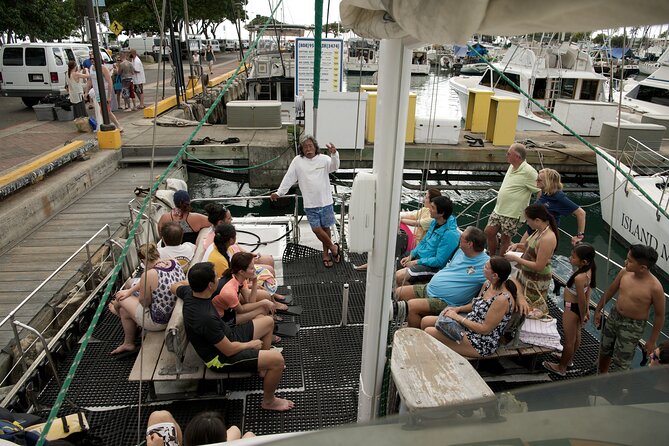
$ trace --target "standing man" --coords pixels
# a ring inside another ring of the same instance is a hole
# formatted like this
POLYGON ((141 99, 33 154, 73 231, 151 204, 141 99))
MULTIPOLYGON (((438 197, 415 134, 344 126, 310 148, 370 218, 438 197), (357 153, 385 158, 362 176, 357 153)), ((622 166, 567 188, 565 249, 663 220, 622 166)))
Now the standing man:
POLYGON ((645 346, 648 355, 655 352, 657 339, 664 324, 665 314, 665 297, 661 283, 650 271, 658 259, 657 251, 649 246, 638 244, 630 246, 624 267, 600 299, 595 310, 594 319, 595 327, 601 327, 601 312, 608 301, 618 292, 618 298, 603 327, 599 361, 599 373, 608 373, 611 363, 617 371, 629 369, 636 346, 643 335, 651 306, 654 311, 653 330, 645 346))
POLYGON ((143 87, 146 80, 142 61, 139 58, 135 49, 131 49, 130 56, 132 61, 134 72, 133 82, 134 86, 134 90, 139 99, 140 104, 136 109, 144 109, 144 96, 143 87))
POLYGON ((313 232, 322 243, 323 247, 323 265, 330 269, 333 265, 333 261, 337 263, 341 262, 341 254, 339 245, 332 242, 330 227, 336 224, 333 206, 333 201, 330 187, 329 174, 336 171, 339 167, 340 163, 339 155, 335 146, 331 143, 326 145, 330 156, 320 154, 317 141, 311 135, 307 135, 302 138, 299 146, 300 154, 293 159, 277 191, 271 194, 271 200, 275 201, 281 196, 285 195, 292 186, 297 182, 303 197, 303 206, 313 232))
POLYGON ((507 151, 506 158, 510 165, 498 193, 496 206, 490 216, 485 231, 487 242, 488 252, 491 257, 497 254, 497 234, 501 233, 500 255, 504 254, 510 245, 511 239, 521 225, 524 211, 529 203, 532 193, 540 191, 536 185, 537 171, 526 162, 526 149, 524 145, 514 142, 507 151))

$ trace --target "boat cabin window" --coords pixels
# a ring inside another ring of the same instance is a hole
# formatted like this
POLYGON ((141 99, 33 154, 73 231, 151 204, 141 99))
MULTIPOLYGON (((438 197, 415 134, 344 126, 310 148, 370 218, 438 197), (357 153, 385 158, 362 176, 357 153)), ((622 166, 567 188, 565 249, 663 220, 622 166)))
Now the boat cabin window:
POLYGON ((669 106, 669 90, 665 89, 661 89, 645 85, 639 85, 639 90, 636 98, 639 100, 662 105, 669 106))
MULTIPOLYGON (((493 72, 493 87, 503 90, 512 92, 516 92, 517 90, 497 73, 498 72, 493 72)), ((479 84, 485 86, 491 87, 490 80, 490 70, 486 70, 486 71, 481 79, 479 84)), ((508 73, 508 72, 503 74, 510 80, 518 86, 520 82, 520 78, 518 74, 508 73)))
POLYGON ((532 94, 532 99, 545 99, 546 93, 546 84, 547 86, 546 78, 536 78, 534 82, 534 86, 532 94))
POLYGON ((598 80, 587 80, 583 79, 581 84, 580 99, 583 100, 597 100, 597 97, 599 89, 599 85, 600 81, 598 80))
POLYGON ((573 99, 575 96, 576 85, 577 79, 571 79, 562 79, 561 83, 561 87, 560 91, 559 98, 566 99, 573 99))

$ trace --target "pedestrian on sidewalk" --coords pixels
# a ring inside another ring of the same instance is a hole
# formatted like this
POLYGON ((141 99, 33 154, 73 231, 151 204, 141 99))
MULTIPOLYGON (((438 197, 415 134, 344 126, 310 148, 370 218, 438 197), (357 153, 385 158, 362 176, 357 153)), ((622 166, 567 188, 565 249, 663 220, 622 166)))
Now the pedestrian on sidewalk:
POLYGON ((128 58, 128 53, 122 51, 120 54, 121 59, 120 70, 122 85, 122 89, 121 94, 123 98, 125 106, 125 111, 128 112, 135 110, 136 106, 135 99, 136 95, 135 95, 133 79, 134 75, 134 70, 132 62, 128 58), (132 107, 130 104, 132 100, 132 107))
POLYGON ((87 69, 80 70, 75 61, 71 60, 68 63, 68 74, 66 87, 69 95, 69 100, 72 105, 75 119, 78 118, 87 116, 84 100, 84 81, 88 79, 89 75, 87 69))
MULTIPOLYGON (((91 52, 90 57, 93 63, 91 64, 90 75, 87 85, 87 90, 93 88, 96 98, 94 103, 96 114, 96 119, 98 123, 98 130, 103 122, 100 107, 102 106, 100 103, 100 93, 98 88, 97 77, 98 73, 95 69, 95 56, 91 52)), ((122 132, 124 131, 119 122, 111 110, 111 103, 113 95, 113 84, 109 70, 102 64, 101 68, 106 96, 106 107, 107 107, 110 119, 116 127, 122 132)))
POLYGON ((134 86, 135 92, 139 99, 139 105, 136 109, 145 109, 144 100, 144 93, 143 88, 145 81, 145 73, 142 61, 140 59, 135 49, 131 49, 130 56, 132 61, 134 72, 133 82, 134 86))
POLYGON ((209 75, 213 75, 213 65, 216 59, 214 55, 213 49, 211 45, 208 45, 206 49, 205 55, 205 59, 206 59, 208 65, 209 75))

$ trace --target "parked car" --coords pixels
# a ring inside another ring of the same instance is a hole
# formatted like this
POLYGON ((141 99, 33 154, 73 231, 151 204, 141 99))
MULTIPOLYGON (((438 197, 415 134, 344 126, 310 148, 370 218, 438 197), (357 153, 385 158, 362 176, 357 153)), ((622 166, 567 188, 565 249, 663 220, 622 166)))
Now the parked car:
POLYGON ((7 44, 0 49, 0 94, 9 97, 21 97, 26 106, 31 107, 38 103, 40 99, 50 94, 60 94, 64 92, 67 74, 67 63, 70 59, 80 64, 84 58, 88 58, 89 48, 84 44, 60 43, 25 43, 7 44))
POLYGON ((219 41, 215 39, 206 39, 202 41, 203 47, 205 50, 207 46, 211 44, 213 52, 220 52, 221 50, 221 46, 219 41))

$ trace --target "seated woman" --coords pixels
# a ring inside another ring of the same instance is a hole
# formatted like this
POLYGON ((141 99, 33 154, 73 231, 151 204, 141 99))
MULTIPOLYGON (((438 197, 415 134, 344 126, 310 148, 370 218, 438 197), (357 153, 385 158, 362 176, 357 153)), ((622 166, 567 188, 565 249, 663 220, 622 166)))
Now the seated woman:
MULTIPOLYGON (((219 224, 223 223, 228 224, 232 224, 233 219, 229 210, 224 206, 217 203, 210 203, 205 206, 205 210, 208 216, 208 220, 214 227, 219 224)), ((257 253, 255 256, 256 265, 267 269, 273 276, 275 275, 274 266, 274 258, 270 255, 257 253)), ((229 255, 231 256, 237 252, 248 252, 236 243, 229 248, 229 255)), ((208 235, 204 242, 204 248, 208 249, 213 242, 214 237, 213 232, 208 235)), ((205 252, 206 257, 209 252, 205 252)))
POLYGON ((258 282, 256 278, 256 269, 254 263, 254 255, 250 253, 237 253, 232 256, 229 270, 224 276, 225 284, 219 294, 214 297, 212 302, 219 316, 226 322, 232 325, 240 324, 251 320, 258 316, 269 315, 275 311, 277 305, 267 297, 258 299, 259 294, 268 292, 258 289, 258 282))
POLYGON ((132 287, 118 291, 109 306, 110 311, 120 317, 124 332, 124 342, 110 353, 116 354, 137 350, 134 343, 137 326, 142 327, 148 331, 161 331, 165 329, 170 318, 176 302, 176 296, 170 292, 170 285, 186 279, 182 269, 176 260, 160 260, 160 255, 155 244, 151 243, 141 246, 138 254, 145 267, 145 271, 140 278, 132 287))
POLYGON ((548 314, 546 299, 552 278, 551 258, 557 246, 558 238, 558 231, 556 221, 544 205, 535 203, 525 208, 525 215, 528 226, 535 231, 522 243, 512 244, 504 256, 507 260, 516 262, 519 268, 517 279, 530 307, 523 306, 521 312, 532 318, 539 318, 548 314), (522 252, 520 258, 515 252, 522 252))
POLYGON ((484 273, 486 280, 478 296, 469 304, 459 307, 447 307, 442 313, 460 324, 462 337, 461 341, 457 342, 446 336, 435 327, 438 317, 434 316, 425 316, 421 322, 421 328, 456 352, 467 357, 485 357, 495 352, 498 348, 501 336, 512 314, 517 293, 517 288, 513 280, 508 279, 512 269, 509 261, 501 257, 493 257, 485 264, 484 273), (466 312, 466 317, 458 314, 466 312))
MULTIPOLYGON (((431 216, 430 205, 432 199, 436 197, 441 196, 441 192, 435 188, 429 188, 424 196, 423 207, 415 211, 409 212, 402 212, 400 215, 400 229, 406 229, 401 227, 404 225, 414 228, 412 234, 406 234, 410 237, 408 249, 411 250, 423 239, 430 227, 433 220, 431 216)), ((357 271, 367 271, 367 264, 362 264, 353 268, 357 271)))
POLYGON ((196 243, 197 237, 200 230, 210 226, 206 216, 198 213, 191 212, 190 198, 188 192, 184 190, 179 190, 174 193, 173 200, 176 207, 168 213, 162 215, 158 222, 158 232, 161 233, 163 225, 169 221, 175 221, 179 223, 184 231, 183 238, 183 242, 196 243))
POLYGON ((229 267, 229 255, 228 250, 236 241, 236 231, 233 225, 223 223, 216 226, 214 232, 214 237, 212 249, 204 254, 203 261, 211 262, 214 266, 217 278, 221 278, 228 269, 229 267))

